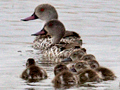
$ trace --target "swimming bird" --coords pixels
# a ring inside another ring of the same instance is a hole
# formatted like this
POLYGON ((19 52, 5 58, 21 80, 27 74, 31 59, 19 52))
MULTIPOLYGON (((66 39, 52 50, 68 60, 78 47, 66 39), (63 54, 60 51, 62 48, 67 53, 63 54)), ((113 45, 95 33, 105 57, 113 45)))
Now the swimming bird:
POLYGON ((114 73, 112 73, 114 72, 109 69, 105 67, 99 66, 101 67, 96 68, 95 70, 100 74, 101 74, 102 79, 106 81, 107 80, 114 80, 116 77, 114 73))
POLYGON ((81 61, 77 60, 75 61, 74 61, 68 64, 67 67, 72 71, 76 73, 77 73, 84 70, 85 69, 89 69, 90 67, 90 66, 86 61, 82 60, 81 61))
MULTIPOLYGON (((51 6, 53 5, 47 4, 41 4, 39 5, 35 8, 34 13, 29 17, 21 20, 23 21, 27 21, 31 20, 40 19, 46 22, 47 22, 54 19, 58 19, 58 14, 55 8, 56 7, 51 6)), ((65 31, 65 33, 62 39, 63 42, 67 43, 71 43, 72 41, 72 43, 77 42, 81 45, 82 45, 82 40, 78 33, 77 33, 73 31, 65 31)), ((33 48, 38 49, 42 48, 41 47, 41 46, 45 47, 51 42, 47 42, 50 40, 50 36, 48 35, 44 35, 40 34, 42 35, 38 35, 35 39, 33 43, 33 48), (44 44, 45 43, 47 44, 44 44)))
POLYGON ((79 84, 82 84, 88 82, 101 82, 102 80, 102 78, 100 76, 95 70, 91 69, 83 69, 85 70, 81 70, 83 71, 81 72, 82 71, 78 72, 79 84))
MULTIPOLYGON (((62 22, 56 19, 52 20, 51 20, 46 23, 45 24, 42 30, 34 34, 31 34, 35 36, 42 35, 48 35, 52 37, 50 38, 45 40, 41 43, 36 44, 40 46, 39 47, 42 51, 43 56, 51 58, 58 58, 62 55, 66 53, 60 53, 65 51, 66 52, 70 51, 69 52, 76 50, 74 49, 79 49, 81 48, 80 44, 76 41, 72 42, 74 41, 68 41, 70 42, 63 41, 62 37, 64 36, 65 32, 65 28, 62 22)), ((56 62, 58 62, 57 60, 56 62)))
POLYGON ((52 83, 54 83, 56 85, 62 84, 63 85, 70 85, 68 84, 72 85, 76 85, 78 82, 76 75, 74 75, 71 71, 67 70, 64 70, 62 71, 56 75, 52 81, 52 83))
POLYGON ((96 57, 92 54, 84 54, 81 58, 81 60, 86 60, 84 61, 91 60, 96 60, 96 57))
MULTIPOLYGON (((86 49, 84 48, 78 48, 80 49, 75 49, 71 52, 67 52, 70 53, 66 56, 69 56, 61 61, 62 62, 69 62, 78 61, 76 60, 80 61, 82 56, 85 55, 86 55, 86 49)), ((63 55, 65 55, 64 53, 63 55)))
POLYGON ((38 66, 35 64, 35 60, 33 58, 29 58, 27 61, 26 65, 26 69, 22 72, 21 77, 23 79, 28 81, 29 82, 37 82, 41 80, 46 79, 48 77, 46 71, 42 68, 38 66))

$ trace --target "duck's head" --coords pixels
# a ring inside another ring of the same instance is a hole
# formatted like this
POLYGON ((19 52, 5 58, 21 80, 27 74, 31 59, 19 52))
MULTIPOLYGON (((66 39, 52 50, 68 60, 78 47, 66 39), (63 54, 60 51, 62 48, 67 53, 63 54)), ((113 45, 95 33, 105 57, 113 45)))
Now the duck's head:
POLYGON ((42 4, 38 5, 35 9, 34 12, 31 16, 24 19, 22 19, 22 21, 26 21, 38 19, 38 18, 45 21, 48 21, 52 19, 58 19, 58 15, 56 10, 52 5, 48 4, 42 4))
POLYGON ((38 32, 34 34, 32 34, 33 36, 44 35, 50 35, 53 39, 53 40, 52 44, 56 44, 59 43, 59 42, 64 35, 65 33, 65 28, 63 24, 61 24, 63 23, 58 20, 51 20, 47 22, 46 23, 41 31, 38 32))
POLYGON ((29 58, 26 63, 26 67, 28 67, 32 65, 35 65, 35 60, 33 58, 29 58))
POLYGON ((91 54, 86 54, 82 56, 81 59, 86 61, 89 60, 96 60, 95 56, 91 54))

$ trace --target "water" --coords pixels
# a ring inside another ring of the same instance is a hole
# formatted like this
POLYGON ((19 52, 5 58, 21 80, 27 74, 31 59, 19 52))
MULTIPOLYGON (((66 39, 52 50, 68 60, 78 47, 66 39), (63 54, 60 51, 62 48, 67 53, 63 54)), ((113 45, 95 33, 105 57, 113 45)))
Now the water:
POLYGON ((43 24, 44 23, 40 20, 25 22, 20 21, 20 19, 24 18, 31 15, 33 13, 34 9, 38 4, 47 3, 51 4, 56 7, 59 15, 59 20, 61 20, 64 24, 66 28, 66 29, 71 30, 78 32, 81 36, 83 40, 84 44, 82 45, 88 50, 86 51, 90 54, 94 54, 101 65, 110 68, 116 74, 117 78, 116 80, 112 81, 100 82, 102 83, 95 84, 94 83, 95 87, 83 87, 85 86, 77 87, 73 87, 69 89, 76 90, 82 90, 86 89, 91 90, 91 89, 98 90, 116 90, 120 89, 120 71, 119 73, 120 65, 120 24, 119 26, 120 20, 120 1, 118 0, 82 0, 75 0, 77 1, 71 0, 63 0, 65 1, 59 0, 6 0, 0 0, 0 33, 0 57, 1 61, 0 68, 0 90, 54 90, 53 83, 52 85, 51 81, 54 77, 53 72, 54 65, 48 64, 40 64, 40 66, 46 69, 49 77, 47 79, 37 83, 28 83, 20 78, 20 76, 22 72, 25 68, 25 63, 28 58, 32 57, 36 59, 36 61, 40 62, 41 57, 38 50, 34 50, 31 46, 34 39, 35 38, 31 36, 31 34, 36 32, 42 28, 43 24))

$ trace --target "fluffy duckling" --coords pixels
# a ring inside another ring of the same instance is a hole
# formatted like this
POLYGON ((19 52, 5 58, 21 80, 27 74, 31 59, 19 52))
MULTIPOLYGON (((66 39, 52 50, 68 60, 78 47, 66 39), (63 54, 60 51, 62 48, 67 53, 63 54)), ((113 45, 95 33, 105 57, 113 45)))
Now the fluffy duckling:
POLYGON ((46 79, 47 78, 47 74, 45 70, 44 69, 37 66, 36 67, 35 60, 33 58, 29 58, 27 61, 26 65, 26 69, 22 72, 21 78, 28 81, 29 82, 36 82, 42 80, 42 79, 46 79))
POLYGON ((83 71, 81 72, 82 71, 78 72, 79 84, 82 84, 88 82, 96 82, 94 81, 98 82, 102 81, 101 77, 99 75, 95 70, 91 69, 83 69, 85 70, 81 70, 83 71))
POLYGON ((114 73, 109 69, 105 67, 99 67, 95 69, 97 72, 101 74, 102 78, 102 79, 106 81, 107 80, 114 80, 116 77, 114 73))
POLYGON ((84 70, 85 69, 89 69, 90 67, 90 66, 86 61, 82 60, 81 61, 77 60, 78 61, 74 61, 68 64, 67 66, 72 72, 77 73, 84 70))
MULTIPOLYGON (((21 20, 23 21, 27 21, 31 20, 38 19, 38 18, 46 22, 47 22, 54 19, 58 19, 58 14, 54 6, 53 6, 49 4, 41 4, 39 5, 35 8, 34 13, 29 17, 21 20)), ((73 31, 65 31, 65 33, 61 41, 65 42, 66 43, 72 43, 77 42, 81 45, 82 45, 82 41, 78 33, 77 33, 73 31)), ((44 35, 40 34, 42 35, 37 36, 35 40, 34 39, 33 48, 37 49, 41 49, 41 45, 43 47, 45 47, 49 44, 47 43, 51 43, 51 39, 50 38, 51 36, 47 34, 48 35, 44 35)))
MULTIPOLYGON (((69 54, 65 56, 69 56, 69 57, 62 60, 61 62, 70 62, 78 60, 81 60, 81 57, 86 54, 86 49, 85 48, 81 48, 79 49, 75 49, 71 52, 68 52, 69 54)), ((65 52, 64 55, 66 54, 65 52)), ((61 53, 61 55, 62 55, 62 54, 61 53)))
POLYGON ((76 75, 75 75, 69 70, 65 64, 61 63, 60 63, 55 66, 54 71, 55 76, 53 80, 52 79, 52 83, 54 83, 55 87, 59 86, 60 85, 76 85, 78 83, 76 75))
POLYGON ((67 66, 65 64, 61 63, 57 64, 54 68, 54 74, 56 75, 64 70, 69 70, 67 66))
POLYGON ((87 60, 85 61, 90 60, 96 60, 96 57, 94 55, 90 54, 86 54, 82 56, 81 59, 82 60, 87 60))
POLYGON ((68 70, 63 70, 62 72, 58 73, 55 77, 52 82, 56 85, 61 84, 68 85, 69 84, 73 85, 74 83, 74 85, 78 83, 76 75, 75 75, 71 72, 68 70))

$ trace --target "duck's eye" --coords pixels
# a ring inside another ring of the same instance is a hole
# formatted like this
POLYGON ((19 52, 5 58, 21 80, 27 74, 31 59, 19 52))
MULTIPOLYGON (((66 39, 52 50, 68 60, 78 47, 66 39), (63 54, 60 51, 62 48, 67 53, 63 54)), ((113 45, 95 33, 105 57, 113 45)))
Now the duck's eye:
POLYGON ((46 9, 42 8, 39 10, 43 12, 43 11, 46 9))

